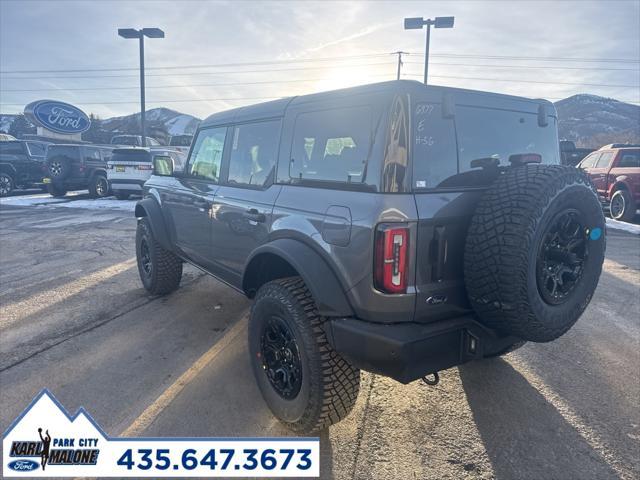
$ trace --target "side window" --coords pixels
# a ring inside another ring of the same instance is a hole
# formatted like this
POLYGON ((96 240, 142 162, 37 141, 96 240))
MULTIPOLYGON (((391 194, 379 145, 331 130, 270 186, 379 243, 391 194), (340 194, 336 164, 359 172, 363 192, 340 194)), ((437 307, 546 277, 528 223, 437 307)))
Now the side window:
POLYGON ((640 168, 640 151, 623 151, 621 159, 619 163, 618 162, 618 167, 625 168, 640 168))
POLYGON ((594 168, 605 168, 609 166, 610 162, 613 157, 613 152, 603 152, 595 164, 594 168))
POLYGON ((234 126, 229 168, 228 184, 250 185, 262 187, 271 184, 273 180, 280 132, 280 120, 270 121, 234 126))
POLYGON ((592 168, 597 160, 598 158, 601 154, 596 152, 589 155, 580 163, 580 168, 592 168))
POLYGON ((110 161, 113 154, 111 149, 103 149, 101 150, 102 154, 102 157, 103 161, 107 162, 110 161))
POLYGON ((370 107, 355 107, 304 113, 298 115, 295 126, 289 175, 293 179, 303 179, 352 183, 362 183, 365 179, 365 168, 371 145, 371 125, 372 113, 370 107))
POLYGON ((192 151, 187 170, 188 175, 197 178, 218 182, 223 151, 227 129, 226 127, 201 130, 198 134, 194 147, 192 151))
POLYGON ((90 162, 101 161, 101 158, 99 150, 94 148, 90 148, 84 147, 85 149, 85 161, 90 162))
POLYGON ((32 156, 44 156, 45 154, 46 146, 42 144, 35 143, 29 142, 27 144, 29 151, 32 156))

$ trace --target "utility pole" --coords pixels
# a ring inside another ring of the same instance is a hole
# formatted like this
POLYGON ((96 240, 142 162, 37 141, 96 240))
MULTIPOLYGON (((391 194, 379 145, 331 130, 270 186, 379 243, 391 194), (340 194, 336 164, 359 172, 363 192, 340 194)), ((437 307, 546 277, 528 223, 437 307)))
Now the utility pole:
POLYGON ((408 52, 401 51, 397 51, 392 53, 394 55, 398 55, 397 74, 397 80, 400 80, 401 70, 401 68, 403 64, 402 59, 402 55, 404 54, 408 54, 408 52))

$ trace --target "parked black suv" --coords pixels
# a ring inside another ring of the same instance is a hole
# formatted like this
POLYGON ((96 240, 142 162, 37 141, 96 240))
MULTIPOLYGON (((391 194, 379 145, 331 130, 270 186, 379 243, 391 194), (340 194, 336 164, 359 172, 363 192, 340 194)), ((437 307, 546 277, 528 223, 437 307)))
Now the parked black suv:
POLYGON ((42 185, 42 168, 48 143, 35 141, 24 141, 16 140, 14 141, 4 141, 0 142, 0 196, 5 196, 9 194, 16 188, 30 188, 42 185))
POLYGON ((310 432, 344 419, 357 399, 361 368, 406 383, 422 377, 434 383, 438 371, 469 361, 502 355, 527 341, 548 343, 568 331, 586 308, 598 283, 604 257, 605 221, 596 193, 584 172, 559 164, 556 109, 550 102, 465 90, 426 86, 416 82, 396 81, 286 99, 216 114, 201 122, 183 173, 175 173, 168 158, 155 159, 154 174, 145 185, 145 197, 134 210, 139 220, 136 241, 139 274, 147 291, 164 295, 179 287, 183 260, 198 266, 254 300, 248 328, 249 351, 255 377, 267 404, 278 418, 295 431, 310 432))
POLYGON ((56 144, 48 147, 45 163, 45 176, 43 180, 48 186, 48 191, 52 196, 59 197, 65 196, 68 190, 77 189, 88 189, 91 197, 96 198, 109 196, 109 186, 107 180, 107 162, 110 158, 113 147, 78 144, 56 144))

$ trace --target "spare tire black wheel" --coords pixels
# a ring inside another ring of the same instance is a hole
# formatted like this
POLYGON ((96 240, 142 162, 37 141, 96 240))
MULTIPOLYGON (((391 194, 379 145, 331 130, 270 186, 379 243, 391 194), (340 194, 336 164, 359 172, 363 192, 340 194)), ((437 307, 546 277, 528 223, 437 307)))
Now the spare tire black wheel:
POLYGON ((51 179, 55 181, 59 181, 67 177, 70 169, 69 162, 67 158, 59 156, 51 158, 48 162, 48 172, 51 179))
POLYGON ((60 185, 53 183, 49 183, 51 184, 47 184, 47 189, 50 195, 54 197, 59 198, 64 197, 67 193, 67 189, 60 185))
POLYGON ((467 236, 464 261, 465 283, 471 304, 484 323, 500 332, 533 342, 546 342, 558 338, 571 328, 590 302, 601 273, 605 249, 605 220, 595 189, 584 172, 573 167, 553 165, 527 165, 506 171, 483 195, 473 216, 467 236))

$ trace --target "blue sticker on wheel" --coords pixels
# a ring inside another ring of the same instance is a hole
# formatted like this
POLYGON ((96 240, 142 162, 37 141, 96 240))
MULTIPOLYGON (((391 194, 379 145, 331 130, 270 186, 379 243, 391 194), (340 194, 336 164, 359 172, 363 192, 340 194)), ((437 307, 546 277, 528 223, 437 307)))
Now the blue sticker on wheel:
POLYGON ((589 235, 589 238, 594 241, 599 239, 601 237, 602 233, 602 229, 598 227, 592 229, 589 235))

